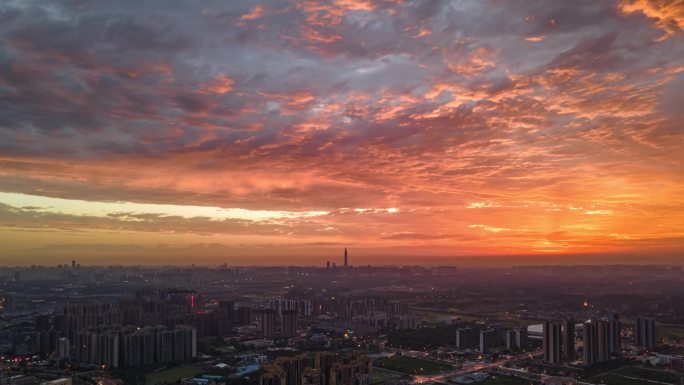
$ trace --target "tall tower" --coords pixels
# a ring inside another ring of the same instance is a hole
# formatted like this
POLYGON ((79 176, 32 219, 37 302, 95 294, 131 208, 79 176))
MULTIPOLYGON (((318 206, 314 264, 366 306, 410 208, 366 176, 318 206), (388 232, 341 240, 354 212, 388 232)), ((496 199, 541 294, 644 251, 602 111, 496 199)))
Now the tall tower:
POLYGON ((619 317, 617 313, 612 313, 608 320, 609 324, 609 348, 611 354, 621 354, 620 326, 620 322, 619 317))
POLYGON ((345 248, 344 253, 344 267, 347 268, 348 266, 348 257, 347 248, 345 248))
POLYGON ((543 347, 544 361, 553 364, 560 364, 562 361, 562 326, 561 322, 547 321, 543 323, 543 347))
POLYGON ((574 319, 565 319, 562 323, 562 351, 563 359, 568 362, 574 361, 575 357, 575 324, 574 319))
POLYGON ((283 310, 282 315, 281 336, 289 338, 294 337, 297 333, 297 322, 298 310, 294 309, 289 310, 283 310))
POLYGON ((653 319, 647 318, 637 317, 634 323, 634 330, 635 344, 640 347, 648 349, 652 349, 656 347, 655 334, 655 324, 653 319))
POLYGON ((597 323, 593 320, 587 320, 583 325, 583 357, 584 365, 587 366, 593 365, 597 362, 598 354, 598 336, 597 323))
POLYGON ((598 320, 596 324, 597 328, 597 354, 598 352, 597 361, 600 362, 607 361, 610 357, 610 341, 609 322, 605 320, 598 320))
POLYGON ((273 309, 262 309, 260 313, 261 319, 260 325, 262 338, 269 339, 267 338, 272 338, 275 336, 276 322, 276 311, 273 309))

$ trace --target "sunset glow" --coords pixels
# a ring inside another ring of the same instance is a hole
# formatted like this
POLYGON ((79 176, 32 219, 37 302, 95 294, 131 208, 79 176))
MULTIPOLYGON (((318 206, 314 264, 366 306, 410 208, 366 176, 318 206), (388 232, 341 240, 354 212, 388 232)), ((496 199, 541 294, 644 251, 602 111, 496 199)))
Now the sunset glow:
POLYGON ((139 1, 51 2, 21 0, 0 4, 0 213, 0 259, 6 264, 55 263, 77 258, 85 263, 224 263, 256 264, 321 263, 347 246, 359 263, 390 262, 396 254, 415 264, 428 257, 455 263, 457 257, 585 255, 646 256, 654 260, 679 256, 684 248, 684 1, 648 0, 590 1, 434 1, 430 0, 216 1, 156 5, 139 1))

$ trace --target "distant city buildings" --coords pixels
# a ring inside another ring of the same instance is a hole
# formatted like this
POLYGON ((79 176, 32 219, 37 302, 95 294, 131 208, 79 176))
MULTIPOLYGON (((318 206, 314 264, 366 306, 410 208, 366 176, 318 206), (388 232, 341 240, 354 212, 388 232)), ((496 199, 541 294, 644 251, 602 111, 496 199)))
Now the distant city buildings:
POLYGON ((197 314, 190 311, 193 307, 192 300, 200 298, 192 291, 139 291, 134 299, 124 299, 116 303, 85 302, 64 304, 52 317, 42 314, 35 316, 34 334, 15 333, 14 353, 23 354, 38 354, 50 355, 57 363, 67 361, 85 367, 97 366, 101 369, 114 368, 122 366, 143 366, 155 364, 191 361, 197 354, 198 327, 208 334, 219 335, 225 324, 229 329, 233 318, 232 303, 224 302, 218 304, 214 312, 197 314))
MULTIPOLYGON (((454 362, 453 374, 468 361, 487 362, 488 376, 521 369, 529 370, 531 381, 539 374, 563 371, 573 376, 579 365, 594 365, 611 360, 623 352, 620 317, 614 313, 580 322, 602 311, 587 303, 580 309, 555 309, 555 301, 544 302, 514 315, 508 310, 495 320, 488 314, 484 322, 453 314, 452 302, 459 310, 466 302, 452 289, 440 291, 439 283, 451 282, 458 269, 426 269, 422 267, 382 268, 360 266, 350 267, 347 254, 343 263, 349 270, 317 267, 238 268, 229 272, 227 268, 205 269, 196 274, 196 290, 189 284, 168 290, 147 284, 160 274, 179 282, 185 275, 175 269, 128 270, 121 277, 122 282, 138 280, 137 285, 119 298, 114 290, 127 290, 129 283, 110 283, 113 287, 101 288, 102 272, 83 278, 91 267, 77 267, 74 274, 68 263, 51 272, 67 279, 84 278, 78 286, 49 280, 52 289, 46 300, 31 293, 24 295, 17 288, 33 288, 37 271, 23 270, 20 284, 9 281, 14 270, 5 271, 6 283, 14 289, 0 300, 3 321, 10 320, 0 340, 7 358, 6 365, 19 367, 23 360, 38 360, 50 370, 68 367, 78 373, 89 371, 115 375, 114 368, 127 367, 142 371, 182 362, 211 369, 212 373, 182 380, 183 384, 212 384, 230 378, 255 383, 258 378, 263 385, 369 385, 372 373, 370 358, 360 353, 346 354, 351 349, 367 349, 382 367, 407 373, 385 381, 396 385, 415 380, 421 371, 405 368, 402 361, 433 359, 454 362), (559 319, 525 327, 501 326, 547 315, 559 315, 559 319), (89 297, 87 290, 94 290, 109 301, 83 300, 72 302, 57 299, 63 295, 68 299, 89 297), (206 346, 199 364, 197 345, 199 339, 206 346), (9 299, 19 298, 18 311, 14 312, 9 299), (420 284, 409 283, 408 277, 420 276, 420 284), (448 308, 450 315, 433 317, 448 308), (402 349, 425 352, 415 355, 402 349), (452 337, 442 338, 446 329, 452 337), (414 332, 396 329, 421 329, 414 332)), ((636 317, 633 328, 634 344, 625 344, 625 358, 675 369, 684 367, 681 357, 650 351, 656 346, 655 324, 652 318, 636 317)), ((466 376, 448 375, 444 369, 445 379, 455 384, 476 379, 479 371, 466 376)), ((41 376, 14 376, 13 383, 39 384, 41 376)), ((663 322, 677 313, 658 305, 663 322)), ((511 307, 509 297, 500 299, 501 310, 511 307)), ((628 312, 641 307, 611 306, 628 312)), ((588 369, 600 371, 601 365, 588 369)), ((0 385, 9 381, 6 375, 0 385)), ((629 328, 622 334, 629 337, 629 328)))
MULTIPOLYGON (((134 327, 127 327, 119 329, 86 330, 76 333, 74 362, 114 368, 122 365, 131 367, 144 366, 162 363, 184 362, 190 360, 197 356, 197 343, 196 328, 180 324, 171 330, 163 326, 138 328, 134 327)), ((66 356, 66 346, 60 345, 60 356, 66 356)), ((68 340, 60 339, 61 343, 68 340)))
POLYGON ((651 349, 655 348, 656 344, 655 333, 655 321, 651 318, 640 317, 636 317, 634 324, 633 331, 634 333, 635 345, 641 348, 647 349, 651 349))

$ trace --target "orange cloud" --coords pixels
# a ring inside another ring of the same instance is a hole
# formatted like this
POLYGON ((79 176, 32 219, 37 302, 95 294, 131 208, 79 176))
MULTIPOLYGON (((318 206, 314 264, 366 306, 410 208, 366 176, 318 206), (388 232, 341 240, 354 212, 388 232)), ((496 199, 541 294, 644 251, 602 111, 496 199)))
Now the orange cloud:
POLYGON ((635 13, 641 13, 654 20, 655 27, 663 30, 664 34, 655 41, 661 41, 665 40, 684 31, 684 0, 620 0, 619 5, 619 9, 623 14, 628 15, 635 13))
POLYGON ((461 61, 449 63, 448 67, 454 72, 465 75, 473 75, 495 67, 496 65, 495 60, 495 54, 493 50, 482 47, 478 47, 472 51, 464 62, 461 61))
POLYGON ((229 92, 233 90, 234 80, 230 78, 223 74, 219 74, 214 80, 213 82, 206 85, 205 88, 206 91, 218 94, 224 94, 229 92))
POLYGON ((244 14, 239 18, 242 20, 253 20, 258 19, 264 16, 265 12, 265 8, 263 5, 259 4, 253 8, 251 12, 244 14))
POLYGON ((335 6, 339 7, 347 11, 356 11, 360 10, 367 11, 373 11, 375 7, 372 2, 364 0, 334 0, 335 6))
POLYGON ((341 36, 333 34, 326 34, 322 33, 316 29, 306 26, 302 26, 301 31, 302 37, 307 40, 314 43, 320 43, 329 44, 343 40, 341 36))

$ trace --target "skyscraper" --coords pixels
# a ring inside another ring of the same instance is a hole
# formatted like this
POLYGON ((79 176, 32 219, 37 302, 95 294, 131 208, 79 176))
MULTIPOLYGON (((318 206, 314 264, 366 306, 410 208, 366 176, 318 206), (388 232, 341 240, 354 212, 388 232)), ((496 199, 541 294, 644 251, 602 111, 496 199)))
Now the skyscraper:
POLYGON ((296 335, 297 329, 297 325, 298 309, 291 309, 289 310, 283 310, 282 313, 282 333, 281 333, 283 337, 292 337, 296 335))
POLYGON ((554 364, 558 364, 561 363, 562 357, 562 326, 560 322, 552 321, 546 321, 543 325, 543 349, 544 361, 554 364))
POLYGON ((76 333, 76 345, 75 343, 76 360, 81 363, 86 363, 100 365, 105 365, 108 367, 115 368, 119 366, 119 336, 118 332, 110 331, 105 331, 101 332, 96 330, 89 330, 76 333))
POLYGON ((62 360, 63 359, 69 359, 71 355, 70 352, 70 341, 68 338, 64 337, 60 337, 58 340, 57 345, 57 355, 58 359, 62 360))
POLYGON ((596 363, 597 353, 597 335, 596 331, 595 322, 591 321, 586 321, 583 325, 583 359, 584 365, 588 366, 596 363))
POLYGON ((498 335, 497 331, 493 329, 487 330, 481 330, 479 337, 479 353, 488 353, 489 349, 496 346, 498 341, 498 335))
POLYGON ((459 328, 456 332, 456 345, 458 349, 464 349, 472 347, 475 343, 475 330, 471 328, 459 328))
POLYGON ((583 358, 584 364, 588 366, 597 363, 609 360, 613 354, 617 354, 620 350, 619 345, 619 326, 616 315, 612 315, 608 320, 603 319, 599 320, 594 319, 587 321, 583 324, 583 358))
POLYGON ((604 320, 599 320, 595 322, 596 328, 597 354, 597 362, 601 362, 606 361, 610 358, 609 333, 609 325, 608 321, 604 320))
POLYGON ((563 360, 567 362, 575 360, 575 323, 574 319, 565 319, 562 323, 562 329, 563 360))
POLYGON ((238 306, 237 309, 237 325, 246 325, 250 324, 252 316, 252 309, 248 306, 238 306))
POLYGON ((516 335, 515 331, 511 330, 505 332, 504 340, 506 348, 509 352, 513 352, 518 350, 517 344, 516 341, 516 335))
POLYGON ((621 354, 620 324, 619 317, 617 313, 612 313, 608 321, 609 325, 609 350, 611 354, 621 354))
POLYGON ((653 319, 649 318, 637 317, 634 323, 634 331, 635 345, 644 348, 648 349, 652 349, 656 347, 655 334, 655 323, 653 319))
POLYGON ((276 326, 276 311, 272 309, 262 309, 260 313, 260 318, 261 318, 260 322, 261 334, 262 338, 272 338, 275 336, 276 326))
POLYGON ((314 358, 314 367, 318 372, 320 376, 320 385, 330 385, 330 370, 335 361, 335 357, 332 352, 325 351, 315 353, 314 358))
POLYGON ((159 360, 164 360, 170 358, 162 354, 164 353, 159 348, 168 342, 164 340, 169 336, 157 335, 157 329, 152 327, 146 327, 142 328, 132 328, 121 330, 122 341, 121 345, 122 353, 122 363, 126 366, 145 366, 155 364, 155 357, 159 360))
POLYGON ((520 327, 514 329, 515 334, 516 342, 518 349, 523 350, 527 349, 528 343, 528 334, 527 327, 520 327))

